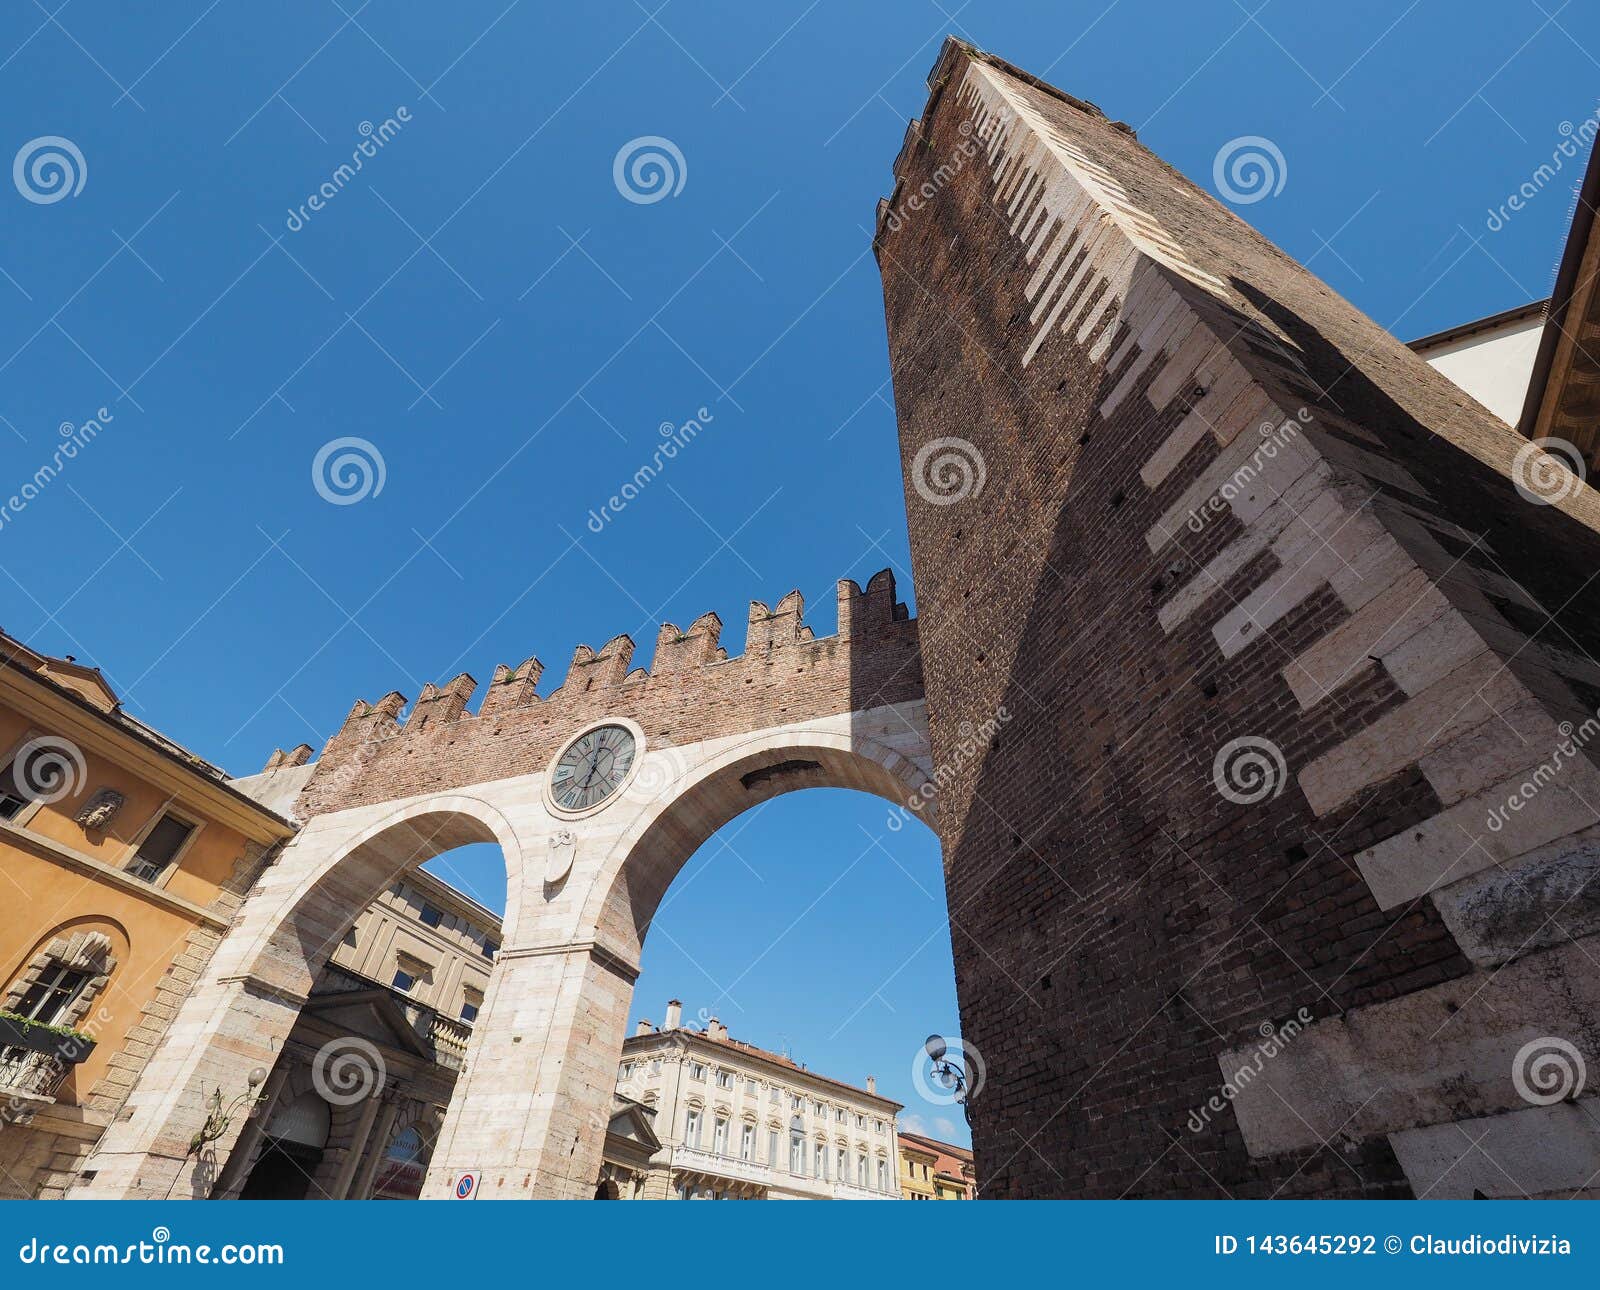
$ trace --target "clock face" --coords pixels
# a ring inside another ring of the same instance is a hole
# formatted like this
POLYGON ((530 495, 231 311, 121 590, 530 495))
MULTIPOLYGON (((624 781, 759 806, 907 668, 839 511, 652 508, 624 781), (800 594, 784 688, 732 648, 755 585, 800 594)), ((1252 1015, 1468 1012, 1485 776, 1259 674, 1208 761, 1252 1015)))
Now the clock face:
POLYGON ((634 737, 627 728, 617 725, 604 725, 579 736, 561 755, 552 774, 551 795, 557 805, 566 810, 583 810, 603 802, 618 790, 627 777, 636 753, 634 737))

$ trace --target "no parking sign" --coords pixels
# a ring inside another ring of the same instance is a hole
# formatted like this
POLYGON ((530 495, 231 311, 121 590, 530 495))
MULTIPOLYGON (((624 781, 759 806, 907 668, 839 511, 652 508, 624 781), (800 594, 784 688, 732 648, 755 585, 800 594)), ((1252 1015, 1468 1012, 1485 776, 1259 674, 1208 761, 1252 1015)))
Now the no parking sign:
POLYGON ((480 1179, 480 1171, 466 1171, 459 1174, 456 1179, 453 1190, 453 1198, 460 1200, 474 1199, 477 1195, 480 1179))

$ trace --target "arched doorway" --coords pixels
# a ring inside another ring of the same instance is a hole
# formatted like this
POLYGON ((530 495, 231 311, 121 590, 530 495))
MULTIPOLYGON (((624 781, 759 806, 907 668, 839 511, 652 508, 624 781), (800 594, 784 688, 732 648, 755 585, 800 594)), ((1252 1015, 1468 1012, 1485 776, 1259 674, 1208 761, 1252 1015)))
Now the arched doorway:
POLYGON ((309 1089, 275 1109, 265 1129, 263 1149, 252 1167, 240 1193, 241 1199, 282 1200, 299 1200, 307 1198, 324 1157, 331 1127, 331 1107, 316 1091, 309 1089))

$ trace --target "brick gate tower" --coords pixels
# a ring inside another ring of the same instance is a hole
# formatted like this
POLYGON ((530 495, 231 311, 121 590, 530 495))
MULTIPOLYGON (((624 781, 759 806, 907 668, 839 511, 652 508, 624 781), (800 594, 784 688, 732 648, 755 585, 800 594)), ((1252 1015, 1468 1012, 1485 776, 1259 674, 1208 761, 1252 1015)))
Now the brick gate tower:
POLYGON ((926 113, 908 132, 878 228, 963 1030, 986 1074, 972 1107, 979 1179, 985 1196, 1522 1195, 1581 1191, 1600 1168, 1600 1119, 1585 1083, 1600 1057, 1599 778, 1594 763, 1600 649, 1600 499, 1095 108, 954 40, 934 67, 926 113), (993 730, 981 757, 963 755, 975 729, 993 730))

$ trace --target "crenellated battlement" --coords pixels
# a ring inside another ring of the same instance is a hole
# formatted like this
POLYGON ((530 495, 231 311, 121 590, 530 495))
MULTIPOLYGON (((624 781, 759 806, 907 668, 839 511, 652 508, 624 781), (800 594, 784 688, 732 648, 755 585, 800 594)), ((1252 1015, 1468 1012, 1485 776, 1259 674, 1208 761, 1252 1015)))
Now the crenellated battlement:
MULTIPOLYGON (((515 667, 499 664, 473 710, 480 683, 466 671, 443 683, 427 683, 413 701, 393 690, 374 703, 358 699, 325 745, 304 793, 318 810, 398 796, 422 788, 476 782, 542 769, 558 744, 577 728, 608 715, 627 716, 656 738, 678 742, 922 698, 922 680, 916 623, 897 595, 893 571, 884 568, 862 586, 848 578, 837 583, 837 632, 820 638, 804 620, 804 597, 794 589, 771 606, 751 600, 743 654, 732 656, 721 643, 722 619, 710 611, 683 628, 666 621, 659 629, 650 668, 632 667, 636 644, 628 634, 614 636, 599 648, 578 644, 560 686, 543 696, 538 689, 545 666, 534 656, 515 667), (428 751, 449 747, 449 757, 429 758, 428 751)), ((311 747, 303 744, 290 752, 275 751, 266 768, 271 771, 310 762, 311 747)))

